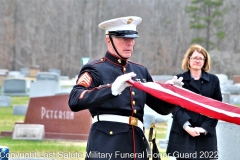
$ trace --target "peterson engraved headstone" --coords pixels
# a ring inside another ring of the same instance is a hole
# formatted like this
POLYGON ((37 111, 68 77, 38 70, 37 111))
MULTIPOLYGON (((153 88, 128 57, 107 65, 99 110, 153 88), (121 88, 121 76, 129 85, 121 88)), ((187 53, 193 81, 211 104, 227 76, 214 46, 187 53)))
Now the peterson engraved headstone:
POLYGON ((91 124, 92 124, 92 119, 89 111, 85 110, 77 112, 72 112, 68 106, 68 102, 69 94, 63 94, 59 95, 40 97, 34 97, 30 98, 29 104, 24 123, 27 124, 43 124, 45 127, 45 139, 66 139, 83 140, 87 140, 91 124))

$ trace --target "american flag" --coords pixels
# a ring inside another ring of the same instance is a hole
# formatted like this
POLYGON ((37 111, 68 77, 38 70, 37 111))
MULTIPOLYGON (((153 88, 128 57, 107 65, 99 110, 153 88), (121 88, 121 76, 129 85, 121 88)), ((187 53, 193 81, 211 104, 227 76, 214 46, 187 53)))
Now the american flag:
POLYGON ((144 91, 160 99, 187 109, 201 114, 209 117, 240 125, 240 107, 234 106, 230 104, 218 101, 201 95, 195 93, 183 88, 169 84, 165 84, 152 82, 142 83, 131 80, 127 82, 129 83, 134 87, 144 91))

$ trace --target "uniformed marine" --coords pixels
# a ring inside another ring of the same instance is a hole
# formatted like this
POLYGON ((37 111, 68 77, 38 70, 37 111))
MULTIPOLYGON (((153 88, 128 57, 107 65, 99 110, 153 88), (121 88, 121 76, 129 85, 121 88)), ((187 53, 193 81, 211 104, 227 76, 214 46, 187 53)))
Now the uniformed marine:
POLYGON ((142 159, 148 159, 148 143, 144 135, 143 128, 143 123, 144 105, 146 104, 158 113, 164 115, 170 114, 174 107, 174 105, 158 99, 143 91, 136 89, 126 82, 130 79, 144 83, 147 82, 154 82, 146 67, 132 62, 128 60, 132 54, 135 42, 134 38, 138 38, 138 32, 136 31, 136 27, 142 20, 140 17, 131 16, 127 17, 122 17, 106 21, 99 24, 99 28, 106 30, 106 41, 108 49, 104 57, 90 62, 83 66, 78 76, 78 79, 70 94, 69 101, 69 105, 72 111, 77 112, 88 108, 93 118, 93 123, 91 127, 87 145, 87 150, 86 159, 142 159))

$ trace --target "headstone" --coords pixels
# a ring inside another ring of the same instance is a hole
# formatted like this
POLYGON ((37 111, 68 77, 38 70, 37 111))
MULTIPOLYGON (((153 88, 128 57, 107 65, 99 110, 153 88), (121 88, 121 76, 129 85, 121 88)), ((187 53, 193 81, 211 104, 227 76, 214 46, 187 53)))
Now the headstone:
POLYGON ((36 124, 15 124, 13 133, 12 138, 14 140, 43 140, 45 132, 44 129, 44 125, 36 124))
POLYGON ((159 142, 160 148, 166 149, 168 144, 170 132, 172 124, 173 119, 171 118, 169 118, 167 122, 167 126, 166 137, 165 139, 160 139, 159 142))
POLYGON ((26 77, 30 76, 29 75, 30 69, 26 67, 24 67, 20 69, 21 74, 26 77))
POLYGON ((33 81, 30 85, 30 97, 50 96, 52 95, 54 95, 60 91, 60 86, 59 75, 57 73, 43 72, 39 72, 36 77, 36 81, 33 81))
POLYGON ((228 84, 233 85, 233 80, 229 79, 228 79, 226 83, 226 84, 230 85, 228 84))
POLYGON ((90 129, 92 123, 92 119, 89 111, 85 110, 77 112, 72 112, 68 105, 69 93, 64 95, 58 95, 42 97, 38 97, 30 98, 28 109, 25 118, 24 124, 43 124, 45 127, 45 139, 62 139, 83 140, 87 140, 90 129))
POLYGON ((48 80, 55 81, 59 82, 59 77, 60 77, 57 73, 45 72, 39 72, 36 77, 36 79, 37 81, 42 80, 48 80))
POLYGON ((230 93, 222 92, 223 102, 231 104, 230 103, 230 93))
POLYGON ((20 79, 15 78, 11 79, 5 79, 4 82, 3 90, 3 94, 8 95, 27 95, 27 83, 25 79, 20 79))
POLYGON ((69 76, 60 76, 60 80, 69 80, 69 76))
POLYGON ((60 77, 61 73, 61 70, 53 68, 49 69, 50 74, 51 73, 55 73, 59 75, 60 77))
POLYGON ((160 123, 167 122, 168 119, 171 118, 171 114, 167 115, 163 115, 159 114, 155 111, 146 105, 144 107, 144 116, 147 115, 152 115, 156 117, 154 119, 156 120, 153 122, 157 123, 160 123))
POLYGON ((27 110, 28 106, 24 105, 16 105, 14 106, 13 107, 13 115, 26 115, 27 110))
POLYGON ((240 75, 234 75, 233 78, 234 85, 236 83, 240 83, 240 75))
POLYGON ((164 83, 168 80, 170 80, 174 77, 171 75, 152 75, 152 77, 155 82, 159 82, 164 83))
POLYGON ((230 104, 236 105, 240 105, 240 95, 231 95, 230 98, 230 104))
POLYGON ((235 85, 227 84, 222 86, 221 87, 221 91, 223 92, 227 92, 231 94, 240 94, 240 86, 233 84, 235 85))
POLYGON ((219 79, 220 85, 222 85, 226 84, 228 80, 228 76, 224 74, 216 74, 216 75, 219 79))
POLYGON ((11 97, 7 96, 4 96, 0 95, 0 107, 10 107, 11 103, 11 97))
POLYGON ((36 81, 31 83, 30 86, 29 95, 30 97, 34 97, 49 96, 54 95, 60 92, 60 86, 59 82, 51 80, 38 80, 36 81))
POLYGON ((29 76, 30 77, 31 77, 35 78, 38 73, 39 71, 40 73, 40 67, 37 65, 33 65, 30 67, 29 76))
POLYGON ((0 146, 0 157, 1 155, 0 160, 8 160, 9 154, 9 148, 5 146, 0 146))
POLYGON ((20 78, 24 77, 21 73, 20 71, 9 71, 8 73, 8 77, 15 78, 20 78))
POLYGON ((6 78, 8 74, 8 70, 6 69, 0 69, 0 87, 2 87, 4 83, 4 79, 6 78))
POLYGON ((240 126, 238 125, 222 121, 219 121, 216 128, 217 135, 218 149, 218 160, 239 160, 240 158, 240 151, 239 153, 240 145, 240 126))

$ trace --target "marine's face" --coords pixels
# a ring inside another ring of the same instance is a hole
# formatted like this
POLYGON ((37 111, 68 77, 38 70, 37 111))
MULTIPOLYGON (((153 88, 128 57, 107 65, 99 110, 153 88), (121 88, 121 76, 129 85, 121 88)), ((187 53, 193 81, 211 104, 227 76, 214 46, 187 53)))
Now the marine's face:
MULTIPOLYGON (((130 58, 133 52, 135 42, 134 38, 117 38, 113 36, 112 39, 113 37, 113 42, 116 48, 116 49, 118 52, 122 57, 127 59, 130 58)), ((108 36, 106 40, 108 44, 108 47, 109 51, 117 56, 118 56, 113 47, 110 41, 109 37, 108 36)))

